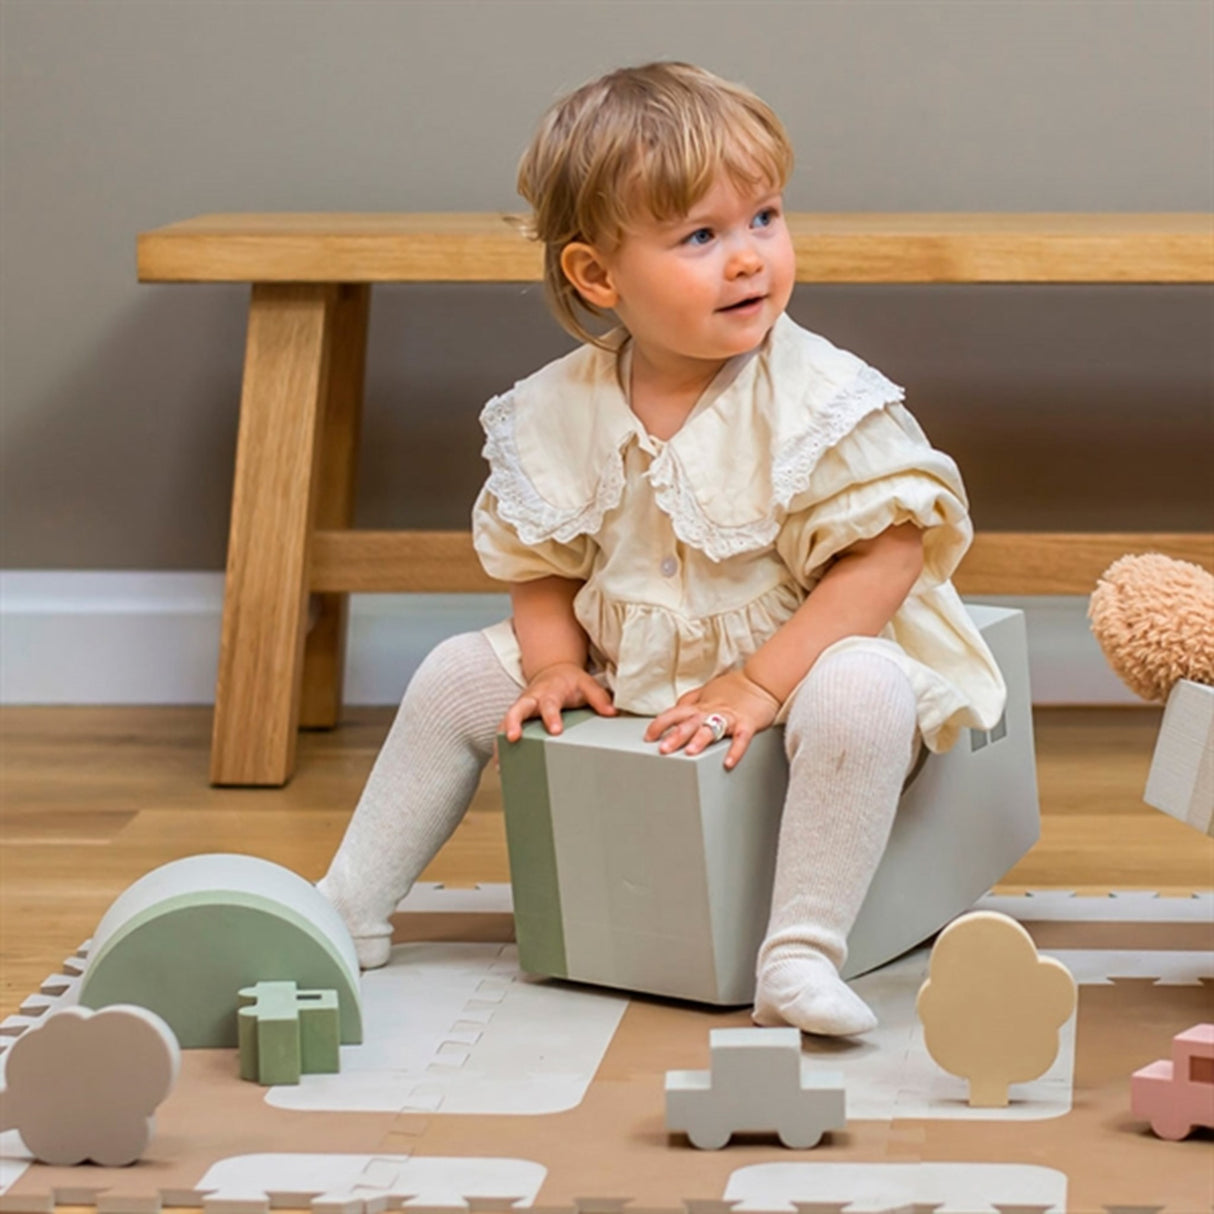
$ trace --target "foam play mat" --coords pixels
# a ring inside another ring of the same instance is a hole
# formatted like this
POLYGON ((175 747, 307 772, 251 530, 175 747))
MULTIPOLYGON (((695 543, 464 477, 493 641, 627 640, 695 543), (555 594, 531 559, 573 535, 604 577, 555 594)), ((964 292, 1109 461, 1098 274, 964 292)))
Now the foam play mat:
MULTIPOLYGON (((1078 1010, 1063 1028, 1056 1062, 1038 1080, 1012 1086, 1007 1108, 970 1108, 964 1080, 943 1072, 926 1053, 914 1001, 927 973, 929 949, 914 951, 853 984, 880 1017, 880 1028, 860 1041, 802 1040, 811 1063, 845 1076, 847 1122, 810 1150, 785 1149, 774 1134, 736 1135, 724 1149, 703 1152, 664 1127, 665 1072, 708 1068, 710 1029, 750 1025, 746 1008, 728 1011, 528 976, 518 969, 508 886, 455 890, 420 885, 399 908, 391 963, 362 977, 363 1042, 342 1046, 340 1074, 305 1074, 299 1084, 266 1088, 241 1079, 235 1049, 185 1049, 178 1084, 156 1115, 154 1133, 141 1161, 126 1168, 45 1166, 31 1161, 16 1130, 0 1133, 0 1210, 44 1210, 68 1203, 126 1212, 183 1205, 226 1214, 284 1208, 362 1212, 430 1207, 672 1210, 862 1214, 885 1212, 1060 1214, 1065 1211, 1207 1212, 1214 1202, 1214 1134, 1201 1128, 1182 1141, 1160 1140, 1130 1109, 1131 1072, 1169 1054, 1173 1035, 1214 1017, 1214 894, 1166 898, 1139 892, 1090 897, 1056 892, 984 898, 977 907, 1004 912, 1025 925, 1043 955, 1062 961, 1078 983, 1078 1010)), ((55 1008, 74 1003, 87 946, 0 1028, 2 1066, 16 1040, 55 1008)))

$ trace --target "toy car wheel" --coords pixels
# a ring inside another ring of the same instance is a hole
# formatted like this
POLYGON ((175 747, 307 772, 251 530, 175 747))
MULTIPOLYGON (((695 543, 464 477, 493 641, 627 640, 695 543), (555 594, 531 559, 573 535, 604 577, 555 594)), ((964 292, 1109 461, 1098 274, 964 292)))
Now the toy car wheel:
POLYGON ((693 1131, 689 1131, 689 1138, 694 1146, 703 1150, 715 1150, 723 1148, 728 1142, 731 1136, 731 1130, 720 1126, 702 1126, 693 1131))
POLYGON ((1188 1120, 1180 1117, 1164 1115, 1155 1117, 1151 1122, 1151 1127, 1156 1136, 1169 1141, 1178 1141, 1184 1139, 1190 1132, 1192 1127, 1188 1120))
POLYGON ((822 1135, 821 1131, 814 1132, 806 1127, 797 1127, 792 1129, 782 1129, 778 1131, 779 1141, 786 1147, 792 1149, 808 1149, 814 1147, 820 1142, 822 1135))

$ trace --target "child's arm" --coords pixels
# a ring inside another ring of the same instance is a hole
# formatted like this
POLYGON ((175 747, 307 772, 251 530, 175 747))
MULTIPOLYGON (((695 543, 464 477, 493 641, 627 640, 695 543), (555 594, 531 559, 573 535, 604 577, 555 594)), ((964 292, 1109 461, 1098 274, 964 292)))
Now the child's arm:
POLYGON ((513 625, 521 650, 523 675, 529 683, 504 718, 500 728, 512 742, 521 738, 523 721, 539 714, 549 733, 561 733, 561 708, 588 705, 598 712, 609 716, 615 712, 609 693, 586 672, 588 645, 586 634, 575 618, 572 601, 583 584, 580 580, 551 576, 510 586, 513 615, 513 625))
POLYGON ((821 652, 846 636, 877 636, 901 606, 923 569, 922 531, 913 523, 906 523, 888 529, 872 539, 855 544, 844 550, 794 615, 743 666, 743 674, 782 704, 809 671, 821 652))
POLYGON ((922 533, 914 523, 893 526, 873 539, 856 543, 837 556, 833 564, 792 617, 738 670, 728 673, 681 697, 677 705, 656 717, 645 734, 649 741, 664 737, 660 748, 665 754, 684 746, 689 756, 700 752, 712 741, 700 727, 706 713, 721 713, 729 722, 733 741, 725 760, 726 767, 735 767, 755 733, 772 725, 781 706, 825 649, 846 636, 876 636, 888 624, 917 580, 923 568, 922 533))
POLYGON ((513 626, 521 649, 523 674, 528 681, 545 668, 563 661, 584 667, 588 653, 588 643, 586 635, 574 616, 573 601, 584 582, 550 575, 536 580, 510 583, 510 595, 513 613, 513 626))

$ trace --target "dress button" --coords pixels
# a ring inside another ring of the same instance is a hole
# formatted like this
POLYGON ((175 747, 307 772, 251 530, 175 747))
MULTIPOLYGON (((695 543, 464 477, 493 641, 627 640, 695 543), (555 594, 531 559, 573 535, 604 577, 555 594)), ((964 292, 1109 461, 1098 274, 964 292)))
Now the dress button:
POLYGON ((671 577, 677 572, 678 566, 677 560, 673 557, 668 556, 660 563, 660 571, 664 577, 671 577))

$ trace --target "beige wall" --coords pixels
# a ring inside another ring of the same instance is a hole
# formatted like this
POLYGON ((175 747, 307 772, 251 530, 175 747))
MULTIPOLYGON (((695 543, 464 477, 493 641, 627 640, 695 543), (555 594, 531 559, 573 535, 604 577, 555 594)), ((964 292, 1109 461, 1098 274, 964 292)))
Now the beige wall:
MULTIPOLYGON (((784 0, 647 0, 0 0, 3 126, 0 231, 0 566, 14 568, 213 569, 223 565, 243 336, 244 288, 138 286, 133 275, 137 231, 209 210, 514 209, 513 166, 538 114, 556 93, 614 65, 657 57, 689 58, 756 87, 786 118, 800 157, 788 202, 797 209, 1199 210, 1212 207, 1213 12, 1209 0, 784 0)), ((928 433, 962 462, 980 527, 1166 528, 1209 525, 1211 295, 1201 288, 991 288, 801 288, 791 309, 798 320, 853 348, 902 383, 928 433)), ((544 311, 537 287, 381 288, 374 301, 359 524, 461 527, 481 475, 476 417, 481 402, 568 345, 544 311)))

